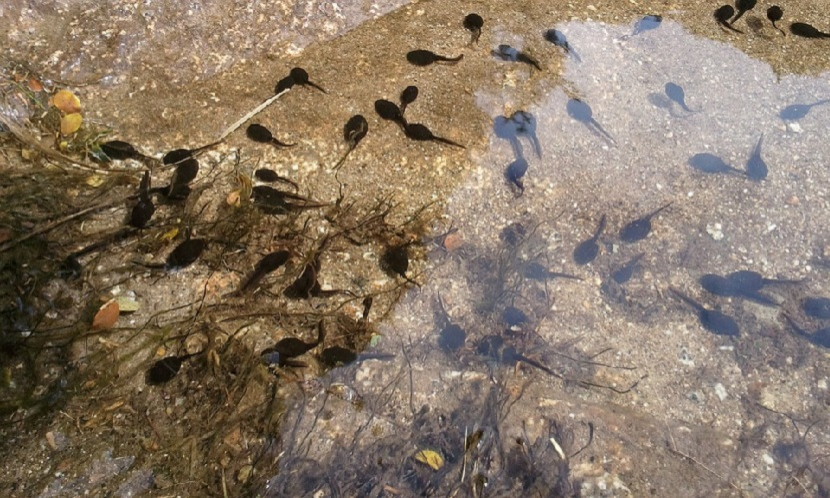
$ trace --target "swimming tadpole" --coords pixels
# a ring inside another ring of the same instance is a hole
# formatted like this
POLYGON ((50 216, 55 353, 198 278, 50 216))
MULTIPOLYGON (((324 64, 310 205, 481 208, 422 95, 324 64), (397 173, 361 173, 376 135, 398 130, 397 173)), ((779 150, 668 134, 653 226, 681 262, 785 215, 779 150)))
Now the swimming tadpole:
POLYGON ((542 281, 551 280, 557 278, 562 278, 580 281, 584 280, 580 277, 570 274, 558 272, 554 272, 550 270, 537 261, 531 261, 525 265, 523 273, 524 277, 533 280, 542 281))
POLYGON ((685 111, 690 113, 695 112, 687 106, 685 100, 685 92, 683 88, 679 85, 673 82, 667 82, 664 87, 665 92, 668 98, 676 103, 685 111))
POLYGON ((599 246, 597 243, 606 225, 606 215, 603 214, 593 235, 589 238, 581 242, 573 251, 573 258, 576 264, 581 265, 586 265, 595 259, 599 251, 599 246))
POLYGON ((462 327, 452 321, 444 306, 442 299, 438 293, 437 300, 439 313, 436 321, 440 330, 437 342, 439 347, 443 350, 450 353, 455 352, 464 347, 466 340, 466 333, 462 327))
POLYGON ((256 123, 248 126, 246 130, 246 136, 253 141, 260 143, 272 144, 272 145, 280 147, 292 147, 297 144, 293 144, 285 143, 275 138, 270 130, 264 126, 256 123))
POLYGON ((100 148, 110 159, 119 160, 135 159, 138 160, 147 159, 148 157, 141 153, 129 142, 118 140, 112 140, 100 144, 100 148))
POLYGON ((325 94, 328 93, 324 88, 314 82, 310 81, 308 72, 302 68, 298 67, 290 69, 289 76, 294 84, 302 86, 309 86, 314 88, 325 94))
POLYGON ((333 170, 338 170, 343 164, 349 155, 356 147, 361 140, 367 135, 369 127, 367 121, 364 116, 359 114, 351 117, 344 126, 343 133, 344 140, 347 144, 348 148, 346 152, 334 167, 333 170))
POLYGON ((496 49, 491 52, 493 56, 505 61, 516 62, 520 62, 528 65, 540 71, 542 69, 537 60, 536 60, 527 54, 507 44, 500 44, 496 49))
POLYGON ((567 113, 570 117, 582 123, 586 126, 594 133, 606 139, 610 142, 615 145, 616 143, 612 136, 605 130, 593 116, 592 108, 584 101, 574 98, 570 98, 566 106, 567 113))
POLYGON ((250 291, 255 288, 262 279, 267 275, 275 271, 281 267, 290 259, 291 253, 286 250, 280 250, 271 253, 259 260, 255 266, 254 270, 245 280, 237 292, 243 294, 250 291))
POLYGON ((505 179, 511 184, 517 188, 518 192, 517 196, 521 196, 524 192, 525 188, 522 179, 526 173, 528 168, 528 163, 524 158, 520 157, 508 165, 504 173, 505 179))
POLYGON ((405 113, 406 107, 411 104, 417 99, 419 92, 418 86, 410 85, 405 88, 401 93, 400 98, 400 112, 402 116, 405 113))
POLYGON ((746 164, 746 175, 750 180, 758 182, 764 180, 768 174, 768 167, 761 155, 762 143, 764 138, 764 134, 761 134, 746 164))
POLYGON ((623 242, 630 243, 636 242, 646 238, 652 229, 651 219, 665 209, 672 205, 671 201, 648 214, 628 223, 620 230, 619 235, 620 238, 623 242))
POLYGON ((790 24, 790 32, 795 35, 800 37, 817 39, 822 38, 830 38, 830 34, 821 31, 809 24, 800 22, 790 24))
POLYGON ((801 302, 801 307, 806 315, 814 318, 826 320, 826 319, 830 319, 830 298, 822 297, 806 297, 801 302))
POLYGON ((650 14, 642 17, 635 23, 633 31, 630 36, 635 36, 647 31, 653 30, 658 28, 661 24, 663 19, 661 15, 650 14))
POLYGON ((710 153, 698 153, 691 157, 688 162, 690 166, 691 166, 699 171, 710 174, 719 173, 729 173, 742 176, 746 176, 746 172, 728 165, 720 158, 710 153))
POLYGON ((635 271, 639 266, 640 260, 644 257, 645 253, 639 253, 630 259, 620 267, 611 272, 611 277, 617 284, 622 285, 628 282, 632 277, 635 271))
POLYGON ((695 310, 700 324, 707 330, 717 335, 732 337, 737 337, 740 333, 738 325, 733 318, 719 311, 706 308, 696 301, 674 288, 668 289, 677 297, 695 310))
POLYGON ((780 111, 779 116, 781 119, 793 121, 801 119, 807 116, 813 107, 819 106, 830 102, 830 99, 825 99, 809 104, 792 104, 787 106, 780 111))
POLYGON ((398 124, 402 130, 405 130, 407 123, 399 106, 393 102, 383 99, 379 99, 375 101, 374 106, 376 112, 381 119, 392 121, 398 124))
POLYGON ((164 265, 164 268, 169 271, 181 269, 185 268, 197 261, 208 245, 206 239, 193 238, 189 238, 178 245, 168 256, 164 265))
POLYGON ((315 340, 311 342, 307 342, 295 337, 287 337, 280 340, 272 346, 263 350, 260 354, 263 359, 270 357, 275 357, 274 354, 278 355, 277 362, 280 366, 291 366, 288 362, 288 360, 295 358, 304 354, 318 346, 323 340, 325 336, 325 328, 322 319, 317 325, 317 336, 315 340))
POLYGON ((437 54, 428 50, 418 49, 417 50, 413 50, 407 53, 406 58, 409 63, 418 66, 428 66, 434 63, 455 64, 463 59, 463 54, 456 57, 448 57, 437 54))
POLYGON ((747 12, 755 7, 757 3, 757 0, 737 0, 736 3, 737 11, 737 15, 730 21, 730 25, 735 23, 737 21, 747 12))
POLYGON ((782 8, 776 5, 770 6, 767 11, 767 16, 768 20, 772 23, 773 27, 782 33, 782 35, 786 36, 786 34, 781 28, 776 25, 776 22, 780 21, 783 17, 783 12, 782 8))
POLYGON ((410 259, 409 252, 409 248, 412 242, 386 247, 381 255, 380 262, 381 269, 389 274, 399 276, 403 278, 408 282, 420 287, 418 283, 411 279, 407 274, 409 267, 410 259))
POLYGON ((138 201, 131 210, 130 217, 128 223, 132 227, 140 229, 146 227, 155 211, 155 207, 149 194, 151 183, 150 170, 144 172, 139 189, 138 201))
POLYGON ((177 164, 186 160, 195 158, 200 153, 222 143, 223 141, 219 140, 203 146, 191 149, 187 149, 183 148, 171 150, 164 155, 162 159, 163 164, 168 165, 172 165, 177 164))
POLYGON ((471 13, 466 15, 462 23, 463 27, 467 30, 471 32, 471 37, 470 44, 477 43, 481 33, 484 22, 482 17, 475 13, 471 13))
POLYGON ((259 168, 254 171, 254 176, 257 180, 268 183, 274 183, 278 182, 290 185, 295 191, 299 190, 299 185, 291 179, 281 176, 276 171, 266 168, 259 168))
POLYGON ((729 24, 729 20, 734 16, 735 12, 734 8, 730 5, 723 5, 714 11, 713 16, 719 25, 732 31, 743 34, 743 32, 735 28, 729 24))
POLYGON ((408 123, 404 128, 405 135, 412 140, 421 141, 431 141, 445 144, 465 149, 465 146, 451 140, 433 134, 425 125, 416 123, 408 123))
POLYGON ((172 380, 179 372, 184 362, 193 357, 202 354, 201 352, 178 356, 169 356, 156 361, 146 373, 145 378, 147 384, 152 385, 158 385, 166 383, 172 380))
POLYGON ((555 29, 549 29, 544 32, 543 37, 549 42, 563 49, 566 54, 574 58, 577 62, 581 62, 581 58, 569 43, 564 33, 555 29))
POLYGON ((796 334, 806 339, 811 343, 817 346, 830 349, 830 327, 823 328, 811 333, 798 326, 798 325, 789 315, 785 314, 783 315, 796 334))

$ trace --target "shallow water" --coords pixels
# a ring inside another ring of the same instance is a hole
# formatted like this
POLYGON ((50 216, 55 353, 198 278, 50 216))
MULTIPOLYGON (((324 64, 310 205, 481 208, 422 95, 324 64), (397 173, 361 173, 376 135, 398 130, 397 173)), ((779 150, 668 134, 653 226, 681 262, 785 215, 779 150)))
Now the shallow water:
MULTIPOLYGON (((587 496, 814 495, 829 492, 827 465, 821 457, 827 442, 827 352, 791 331, 783 312, 810 332, 828 324, 806 318, 798 306, 804 296, 830 296, 827 272, 830 251, 823 224, 829 218, 826 134, 830 126, 830 107, 815 106, 801 119, 781 119, 786 106, 818 102, 830 96, 828 74, 793 74, 803 59, 825 72, 830 63, 801 45, 786 68, 769 65, 779 55, 747 54, 778 41, 769 25, 734 42, 716 29, 706 8, 668 13, 659 28, 629 37, 639 13, 602 9, 570 6, 573 20, 542 15, 546 8, 537 2, 485 10, 485 32, 476 46, 464 46, 470 36, 459 26, 464 9, 424 1, 366 23, 338 39, 308 46, 304 30, 278 38, 330 95, 296 88, 257 118, 301 145, 283 152, 251 145, 238 133, 210 157, 216 193, 205 216, 220 217, 237 168, 221 156, 234 150, 299 181, 315 198, 335 201, 339 186, 329 169, 343 153, 341 125, 357 111, 369 117, 369 132, 338 174, 352 198, 367 201, 394 194, 404 207, 393 215, 399 223, 433 200, 432 234, 458 229, 452 245, 429 241, 414 250, 409 276, 422 284, 396 296, 396 280, 374 268, 381 246, 339 247, 323 254, 322 287, 381 293, 370 320, 378 331, 366 353, 394 353, 394 360, 371 359, 315 377, 317 369, 290 371, 275 381, 284 404, 277 434, 243 432, 251 447, 229 441, 214 455, 232 485, 246 485, 239 473, 246 463, 270 460, 272 474, 256 476, 247 490, 273 496, 371 496, 434 493, 463 496, 569 495, 579 492, 587 496), (781 307, 709 295, 696 283, 699 275, 743 269, 804 282, 770 285, 762 291, 781 307), (396 125, 379 120, 370 107, 375 98, 395 99, 409 83, 422 90, 405 115, 468 149, 407 141, 396 125), (761 135, 768 177, 756 182, 737 174, 705 173, 689 165, 694 154, 710 153, 742 171, 761 135), (694 310, 671 295, 672 287, 736 319, 739 337, 716 336, 699 325, 694 310), (476 346, 487 336, 501 335, 522 354, 552 369, 552 376, 524 362, 517 368, 483 356, 476 346), (439 293, 450 319, 467 330, 467 346, 456 352, 441 351, 437 341, 442 321, 439 293), (415 47, 466 57, 456 66, 413 68, 402 55, 415 47), (592 234, 603 214, 608 216, 597 259, 584 267, 572 262, 572 249, 592 234), (630 245, 618 240, 622 226, 671 202, 653 220, 648 238, 630 245), (505 42, 538 58, 543 71, 493 58, 490 49, 505 42), (531 115, 515 145, 496 134, 494 123, 523 110, 531 115), (522 277, 531 261, 584 279, 537 281, 522 277), (504 169, 520 155, 529 162, 521 194, 504 179, 504 169), (645 253, 631 281, 621 285, 610 280, 611 272, 639 253, 645 253), (549 27, 564 32, 579 61, 540 36, 549 27), (590 105, 594 125, 571 118, 566 105, 574 97, 590 105), (500 319, 508 305, 524 310, 530 322, 511 331, 500 319), (688 112, 665 93, 669 81, 683 87, 688 112), (434 451, 444 458, 436 470, 415 458, 420 450, 434 451), (519 222, 525 231, 513 245, 504 241, 503 229, 519 222), (465 439, 480 432, 480 439, 465 450, 465 439)), ((265 97, 290 61, 273 64, 245 33, 245 16, 231 18, 246 49, 213 64, 188 64, 183 74, 159 65, 145 74, 138 70, 151 59, 140 51, 122 70, 131 77, 102 80, 84 95, 92 114, 150 151, 181 142, 205 142, 265 97)), ((156 311, 184 305, 208 289, 207 307, 219 309, 212 327, 246 322, 242 341, 254 353, 289 332, 285 323, 220 315, 224 296, 250 265, 245 254, 222 252, 222 267, 188 269, 165 279, 136 273, 118 287, 143 297, 144 307, 129 323, 137 328, 156 311)), ((152 413, 198 418, 187 383, 168 395, 133 381, 122 386, 124 398, 152 413)), ((175 488, 177 473, 150 451, 135 470, 153 469, 159 489, 175 488)), ((330 313, 340 302, 321 299, 287 306, 290 312, 330 313)), ((246 245, 252 255, 272 250, 277 236, 264 229, 246 245)), ((238 412, 256 411, 265 394, 252 387, 253 395, 238 399, 238 412)), ((111 253, 95 263, 105 283, 121 255, 111 253)), ((221 17, 196 15, 195 29, 215 32, 221 17)), ((258 293, 238 311, 270 310, 271 302, 258 293)), ((221 388, 221 380, 193 376, 193 390, 221 388)), ((75 434, 75 449, 93 452, 101 445, 75 434)), ((204 34, 205 50, 222 54, 223 44, 204 34)), ((75 489, 80 484, 67 478, 47 489, 75 489)), ((56 65, 65 77, 73 72, 73 57, 56 65)), ((333 229, 318 217, 312 222, 320 234, 333 229)), ((358 319, 358 303, 346 302, 344 311, 358 319)), ((365 14, 352 14, 342 26, 358 25, 365 14)), ((83 76, 96 72, 80 57, 83 76)), ((128 478, 110 480, 113 490, 128 478)))

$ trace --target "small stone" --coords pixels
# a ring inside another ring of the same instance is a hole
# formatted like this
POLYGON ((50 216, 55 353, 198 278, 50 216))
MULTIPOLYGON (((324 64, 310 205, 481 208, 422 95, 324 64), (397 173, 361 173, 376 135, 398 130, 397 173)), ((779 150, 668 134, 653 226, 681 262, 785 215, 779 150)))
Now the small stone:
POLYGON ((788 130, 795 133, 801 133, 804 131, 803 130, 799 123, 795 122, 791 122, 787 124, 787 126, 788 130))
POLYGON ((716 241, 722 240, 724 238, 724 234, 722 230, 722 223, 715 223, 713 224, 707 224, 706 229, 707 233, 716 241))
POLYGON ((728 396, 728 394, 724 386, 720 383, 716 383, 714 386, 715 393, 717 397, 718 397, 720 401, 724 401, 728 396))
POLYGON ((793 195, 788 199, 786 203, 791 206, 799 206, 800 204, 800 200, 798 196, 793 195))

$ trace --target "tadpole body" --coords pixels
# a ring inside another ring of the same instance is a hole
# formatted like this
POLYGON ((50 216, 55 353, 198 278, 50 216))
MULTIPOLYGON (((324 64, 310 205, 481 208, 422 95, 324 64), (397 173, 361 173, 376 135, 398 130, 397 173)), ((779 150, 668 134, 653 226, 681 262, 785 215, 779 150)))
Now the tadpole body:
POLYGON ((407 53, 406 57, 407 61, 416 66, 428 66, 434 63, 455 64, 463 59, 463 54, 456 57, 448 57, 437 54, 428 50, 418 49, 417 50, 413 50, 407 53))
POLYGON ((313 349, 319 345, 323 340, 325 335, 325 330, 322 320, 317 324, 317 336, 315 341, 311 342, 306 342, 300 339, 293 337, 287 337, 282 339, 272 346, 264 350, 259 354, 263 357, 276 354, 279 366, 285 366, 289 363, 286 361, 299 356, 313 349))
POLYGON ((632 243, 646 238, 652 229, 651 219, 672 204, 671 201, 648 214, 626 224, 619 232, 619 236, 622 241, 628 243, 632 243))
POLYGON ((316 89, 325 94, 328 93, 326 90, 317 84, 309 80, 309 75, 307 71, 299 67, 295 67, 290 70, 289 75, 294 84, 305 86, 310 86, 316 89))
POLYGON ((350 153, 355 149, 358 144, 368 133, 368 123, 364 116, 359 114, 351 117, 344 126, 343 135, 348 147, 347 151, 334 167, 333 169, 338 170, 345 161, 350 153))
POLYGON ((147 384, 152 385, 159 385, 168 382, 174 378, 180 370, 183 363, 192 357, 201 354, 201 352, 179 356, 169 356, 156 361, 147 371, 145 376, 147 384))
POLYGON ((746 174, 749 179, 756 182, 764 180, 768 174, 768 167, 761 155, 762 143, 764 138, 764 134, 761 134, 746 164, 746 174))
POLYGON ((710 153, 697 153, 688 160, 689 165, 701 172, 710 174, 721 173, 729 173, 742 176, 746 176, 746 172, 733 167, 727 164, 720 158, 710 153))
POLYGON ((155 211, 155 207, 149 194, 151 183, 150 170, 144 172, 139 189, 139 198, 137 203, 133 206, 128 223, 132 227, 140 229, 146 227, 155 211))
POLYGON ((542 68, 536 60, 524 52, 520 51, 509 45, 505 44, 501 44, 496 49, 492 51, 492 55, 504 61, 521 62, 531 66, 531 67, 541 71, 542 68))
POLYGON ((382 119, 392 121, 398 124, 404 131, 407 123, 399 106, 393 102, 383 99, 379 99, 375 101, 374 106, 376 112, 382 119))
POLYGON ((635 36, 644 32, 656 29, 661 25, 662 21, 662 16, 658 15, 650 14, 651 15, 646 15, 641 18, 635 23, 633 31, 630 36, 635 36))
POLYGON ((471 13, 466 15, 462 23, 464 28, 471 32, 471 39, 470 43, 476 43, 481 35, 482 28, 484 23, 483 18, 479 15, 475 13, 471 13))
POLYGON ((817 39, 822 38, 830 38, 830 34, 821 31, 807 23, 798 22, 790 24, 790 32, 795 35, 800 37, 817 39))
POLYGON ((748 11, 754 8, 757 3, 757 0, 737 0, 736 3, 737 11, 737 15, 731 20, 730 24, 733 24, 737 21, 748 11))
POLYGON ((141 159, 147 157, 142 154, 131 144, 127 142, 119 140, 112 140, 100 144, 101 150, 110 158, 116 160, 141 159))
POLYGON ((185 149, 183 148, 171 150, 164 155, 162 159, 163 164, 168 165, 178 164, 183 161, 194 158, 199 153, 220 144, 222 141, 217 141, 206 145, 192 149, 185 149))
POLYGON ((425 125, 416 123, 407 123, 404 128, 405 135, 409 138, 418 141, 430 141, 442 143, 464 149, 466 147, 458 143, 448 139, 434 135, 425 125))
POLYGON ((768 20, 772 23, 773 27, 782 33, 782 35, 786 36, 786 34, 781 28, 776 25, 776 22, 780 21, 783 17, 783 12, 782 8, 776 5, 770 6, 767 11, 767 16, 768 20))
POLYGON ((669 289, 677 297, 693 308, 697 313, 699 323, 707 330, 717 335, 736 337, 740 334, 739 327, 733 318, 719 311, 706 308, 702 305, 688 296, 673 288, 669 289))
POLYGON ((205 239, 189 238, 178 245, 168 256, 164 266, 166 270, 171 271, 185 268, 194 263, 201 255, 206 248, 208 244, 205 239))
POLYGON ((603 214, 594 233, 590 238, 583 241, 573 250, 573 258, 576 264, 581 265, 586 265, 595 259, 599 251, 599 247, 597 241, 605 228, 606 224, 606 215, 603 214))
POLYGON ((743 32, 733 27, 728 21, 734 16, 735 12, 734 8, 730 5, 724 5, 715 10, 713 15, 718 24, 725 28, 738 33, 743 33, 743 32))
POLYGON ((504 175, 507 181, 516 187, 519 191, 519 197, 523 194, 525 189, 522 179, 526 173, 528 168, 528 162, 524 158, 520 157, 508 165, 505 171, 504 175))
POLYGON ((676 103, 685 111, 690 113, 694 112, 687 105, 685 101, 685 92, 683 88, 679 85, 673 82, 669 82, 665 84, 664 90, 668 98, 676 103))
POLYGON ((246 133, 247 137, 253 141, 260 143, 271 144, 280 147, 292 147, 297 144, 290 144, 282 142, 274 137, 271 131, 264 126, 256 123, 248 126, 246 133))
POLYGON ((639 266, 640 260, 644 257, 645 253, 639 253, 617 269, 612 272, 611 277, 617 284, 622 285, 628 282, 632 277, 635 271, 639 266))
POLYGON ((543 35, 545 40, 563 49, 565 53, 573 57, 577 62, 581 62, 581 58, 571 46, 568 41, 564 33, 555 29, 547 29, 543 35))
POLYGON ((588 104, 579 99, 571 98, 566 105, 566 109, 569 116, 576 120, 581 122, 589 128, 593 132, 605 138, 611 143, 615 143, 613 138, 599 123, 593 116, 592 110, 588 104))
POLYGON ((402 92, 400 96, 400 112, 402 116, 405 112, 406 108, 410 103, 411 105, 417 99, 419 92, 418 86, 410 85, 405 88, 402 92))
POLYGON ((240 287, 238 293, 243 294, 255 288, 258 284, 265 276, 281 267, 290 259, 291 253, 285 250, 280 250, 271 253, 262 258, 255 266, 254 270, 251 274, 240 287))
POLYGON ((822 105, 830 102, 830 99, 825 99, 809 104, 792 104, 784 108, 780 111, 779 116, 781 119, 795 121, 803 118, 807 116, 813 107, 822 105))

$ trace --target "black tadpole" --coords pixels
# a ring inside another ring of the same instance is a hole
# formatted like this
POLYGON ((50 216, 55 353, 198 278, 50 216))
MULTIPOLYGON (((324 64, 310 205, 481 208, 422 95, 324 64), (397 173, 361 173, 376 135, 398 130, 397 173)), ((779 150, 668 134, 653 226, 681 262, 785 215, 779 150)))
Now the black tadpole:
POLYGON ((737 0, 736 3, 737 11, 737 15, 731 20, 730 24, 734 24, 738 20, 748 11, 754 8, 757 3, 757 0, 737 0))
POLYGON ((640 260, 644 257, 645 253, 639 253, 623 265, 612 272, 611 277, 617 284, 622 285, 629 281, 632 277, 635 271, 639 266, 640 260))
POLYGON ((454 64, 463 59, 463 54, 456 57, 447 57, 439 55, 427 50, 419 49, 417 50, 413 50, 407 53, 406 57, 407 61, 416 66, 427 66, 436 63, 454 64))
POLYGON ((734 16, 735 12, 734 8, 729 5, 724 5, 715 10, 713 15, 718 24, 728 29, 738 33, 743 33, 743 32, 733 27, 729 24, 729 20, 734 16))
POLYGON ((764 180, 768 174, 768 167, 761 155, 762 144, 764 136, 765 135, 761 134, 746 164, 746 174, 749 179, 756 182, 764 180))
POLYGON ((521 196, 524 192, 525 188, 522 179, 526 173, 528 168, 528 162, 522 156, 508 165, 504 173, 506 180, 518 189, 518 196, 521 196))
POLYGON ((275 138, 271 132, 266 127, 259 124, 250 124, 246 130, 246 136, 254 142, 271 144, 280 147, 292 147, 297 144, 290 144, 282 142, 275 138))
POLYGON ((504 61, 519 62, 527 64, 536 69, 541 71, 541 67, 535 59, 525 53, 514 48, 506 44, 502 44, 492 51, 492 55, 504 61))
POLYGON ((658 15, 651 14, 644 16, 635 23, 633 33, 629 36, 635 36, 646 31, 657 29, 661 25, 662 21, 662 16, 658 15))
POLYGON ((350 153, 355 149, 358 144, 368 133, 368 123, 364 116, 359 114, 351 117, 344 126, 343 135, 348 147, 347 151, 334 167, 334 170, 338 170, 342 165, 350 153))
POLYGON ((581 62, 581 58, 570 45, 565 35, 561 31, 554 29, 548 29, 543 34, 544 38, 549 42, 564 49, 567 54, 573 57, 577 62, 581 62))
POLYGON ((678 104, 684 111, 692 113, 693 111, 687 105, 685 101, 685 92, 683 88, 679 85, 672 82, 667 82, 664 87, 665 92, 668 98, 678 104))
POLYGON ((255 288, 262 279, 268 274, 283 266, 290 258, 291 252, 284 250, 280 250, 269 254, 262 258, 255 266, 254 270, 239 288, 238 293, 243 294, 255 288))
POLYGON ((605 130, 593 116, 592 110, 588 104, 578 98, 570 98, 566 106, 566 110, 570 117, 585 124, 592 132, 606 139, 613 144, 615 144, 613 137, 605 130))
POLYGON ((155 211, 155 207, 149 194, 151 183, 150 171, 145 171, 140 183, 139 192, 139 201, 133 206, 128 223, 132 227, 140 229, 145 227, 150 220, 155 211))
POLYGON ((154 385, 159 385, 170 381, 177 375, 184 361, 185 361, 196 355, 202 354, 202 352, 178 356, 169 356, 156 361, 151 368, 147 370, 145 378, 147 384, 154 385))
POLYGON ((801 307, 805 314, 811 317, 819 319, 830 319, 830 298, 822 297, 807 297, 802 300, 801 307))
POLYGON ((579 265, 584 265, 589 263, 595 259, 599 251, 599 247, 597 241, 605 228, 606 224, 606 215, 603 214, 593 235, 579 244, 573 251, 573 260, 579 265))
POLYGON ((176 270, 184 268, 194 263, 201 255, 208 245, 206 239, 191 239, 186 240, 181 243, 168 255, 164 268, 167 270, 176 270))
POLYGON ((396 122, 404 130, 406 126, 406 121, 399 106, 393 102, 383 99, 375 100, 374 107, 376 112, 382 119, 396 122))
POLYGON ((536 261, 532 261, 525 266, 523 274, 526 278, 534 280, 543 281, 556 278, 564 278, 573 280, 582 281, 582 278, 574 275, 551 271, 536 261))
POLYGON ((717 335, 736 337, 740 334, 738 326, 734 319, 718 311, 707 309, 699 303, 676 289, 670 287, 670 291, 687 304, 696 310, 699 322, 707 330, 717 335))
POLYGON ((271 363, 270 358, 275 358, 280 366, 291 366, 290 359, 297 357, 317 347, 323 340, 325 336, 325 331, 322 319, 317 326, 318 333, 315 341, 311 342, 306 342, 294 337, 283 338, 274 345, 262 351, 260 355, 266 362, 271 363))
POLYGON ((147 157, 139 152, 133 145, 127 142, 119 140, 112 140, 100 144, 101 150, 111 159, 117 160, 136 159, 143 159, 147 157))
POLYGON ((464 149, 466 147, 460 144, 445 138, 434 135, 425 125, 414 123, 408 123, 404 128, 405 135, 409 138, 418 141, 432 141, 450 145, 464 149))
POLYGON ((475 13, 471 13, 464 17, 463 24, 464 28, 471 32, 471 39, 470 43, 477 43, 478 39, 479 39, 484 22, 481 16, 475 13))
POLYGON ((786 34, 781 28, 776 25, 776 22, 780 21, 783 17, 783 12, 782 8, 776 5, 770 6, 767 11, 767 16, 768 20, 772 23, 773 27, 782 33, 782 35, 786 36, 786 34))
POLYGON ((254 173, 254 177, 258 180, 263 182, 272 183, 278 182, 285 183, 292 186, 295 190, 299 190, 299 185, 294 181, 280 175, 276 172, 270 169, 266 168, 258 168, 254 173))
POLYGON ((805 23, 798 22, 790 24, 790 32, 795 35, 806 38, 830 38, 830 34, 821 31, 809 24, 805 23))
POLYGON ((813 107, 825 104, 830 103, 830 99, 825 99, 809 104, 792 104, 784 108, 780 111, 779 116, 781 119, 793 121, 801 119, 807 116, 813 107))
POLYGON ((195 158, 197 154, 203 151, 216 146, 222 142, 221 140, 203 146, 192 149, 187 149, 181 148, 172 150, 164 155, 162 159, 163 164, 168 165, 177 164, 186 160, 195 158))
POLYGON ((628 243, 632 243, 646 238, 650 232, 652 227, 651 222, 652 218, 672 204, 672 202, 670 202, 644 216, 637 219, 625 225, 619 232, 619 236, 622 241, 628 243))
POLYGON ((830 327, 824 328, 812 333, 808 332, 797 325, 795 321, 788 315, 784 314, 785 318, 795 332, 800 336, 805 338, 814 345, 830 349, 830 327))
POLYGON ((447 352, 454 352, 459 350, 465 345, 466 339, 466 333, 463 328, 458 325, 453 323, 443 304, 439 293, 437 298, 439 309, 438 325, 440 329, 439 335, 437 343, 441 349, 447 352))
POLYGON ((401 276, 408 282, 420 287, 418 283, 409 278, 407 274, 409 267, 409 252, 408 248, 411 243, 407 243, 400 245, 387 247, 381 255, 380 265, 383 270, 390 274, 401 276))
POLYGON ((290 70, 289 76, 293 81, 293 83, 298 85, 305 86, 310 86, 324 93, 328 93, 326 90, 317 84, 309 80, 308 72, 298 66, 290 70))
POLYGON ((402 116, 405 111, 407 106, 412 103, 417 99, 419 92, 418 86, 410 85, 405 88, 402 92, 400 96, 400 112, 402 116))
POLYGON ((702 172, 711 174, 718 173, 730 173, 745 176, 746 172, 742 171, 727 164, 720 158, 710 153, 698 153, 691 157, 688 162, 690 166, 702 172))

